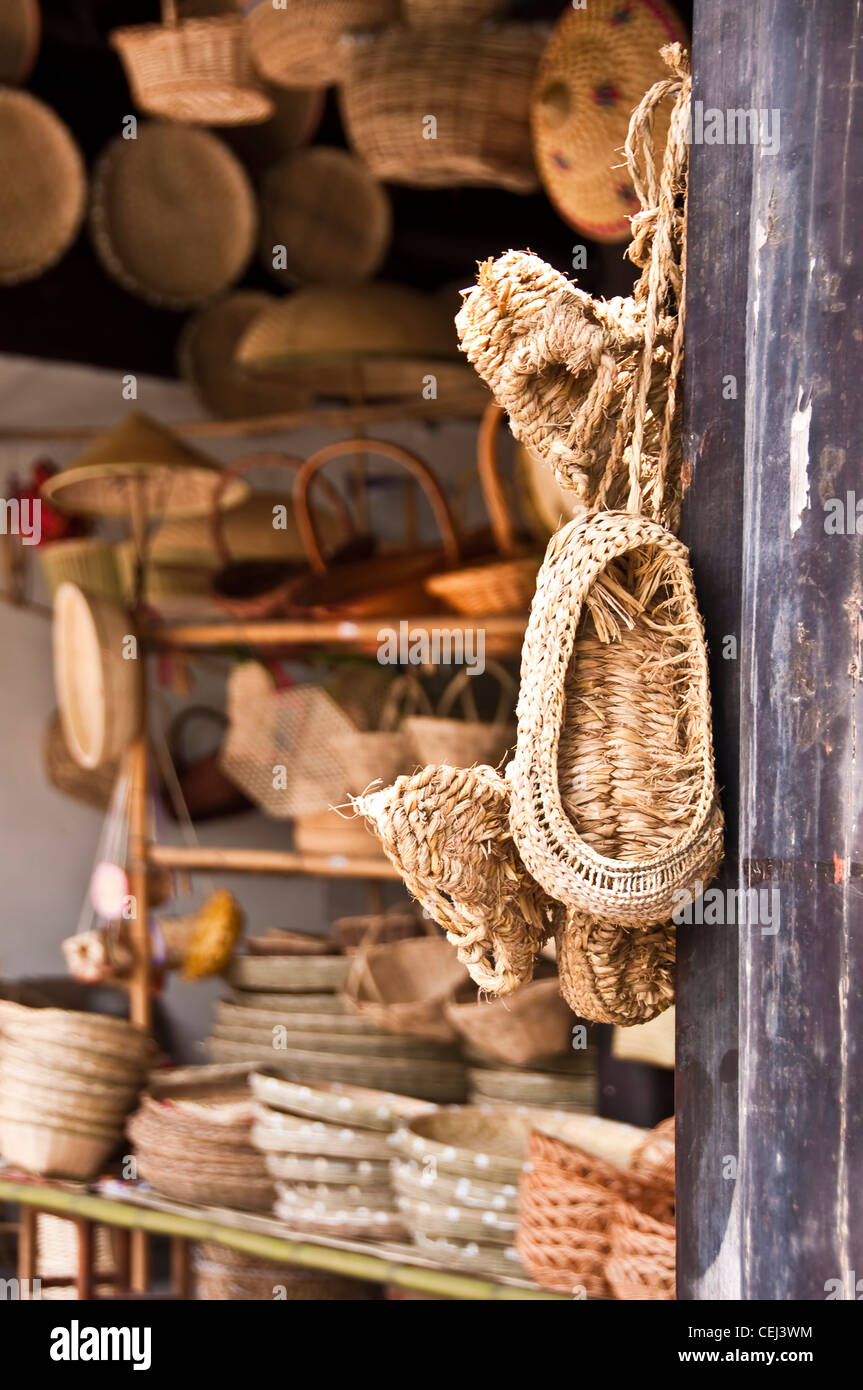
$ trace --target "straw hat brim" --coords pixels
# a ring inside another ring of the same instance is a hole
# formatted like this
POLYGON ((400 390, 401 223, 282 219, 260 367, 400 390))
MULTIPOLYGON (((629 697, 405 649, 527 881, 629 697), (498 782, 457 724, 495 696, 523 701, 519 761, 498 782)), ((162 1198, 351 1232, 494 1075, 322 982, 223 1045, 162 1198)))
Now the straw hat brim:
MULTIPOLYGON (((631 216, 640 209, 622 154, 631 114, 651 85, 668 74, 659 51, 664 44, 684 39, 684 27, 666 0, 631 0, 623 7, 618 0, 594 0, 583 10, 566 9, 543 52, 532 100, 531 115, 534 156, 547 195, 563 219, 576 230, 601 243, 629 240, 631 216)), ((661 156, 670 108, 657 125, 657 149, 661 156)))
POLYGON ((0 149, 2 153, 2 176, 0 180, 0 284, 14 284, 36 278, 56 263, 73 243, 82 224, 86 203, 86 176, 83 158, 68 128, 51 109, 28 92, 0 88, 0 149))

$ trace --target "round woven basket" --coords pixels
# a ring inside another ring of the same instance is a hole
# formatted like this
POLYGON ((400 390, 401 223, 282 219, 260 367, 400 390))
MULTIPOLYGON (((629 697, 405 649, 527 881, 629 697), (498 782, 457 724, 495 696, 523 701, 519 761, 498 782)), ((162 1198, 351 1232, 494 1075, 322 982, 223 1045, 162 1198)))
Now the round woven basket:
POLYGON ((224 1207, 247 1211, 267 1211, 271 1209, 275 1193, 274 1186, 269 1176, 254 1178, 244 1176, 239 1178, 221 1177, 214 1171, 213 1175, 202 1176, 196 1163, 185 1163, 165 1160, 138 1153, 137 1158, 138 1174, 153 1188, 176 1201, 208 1206, 224 1207))
POLYGON ((609 1232, 609 1256, 606 1267, 606 1277, 613 1296, 621 1300, 640 1300, 661 1301, 675 1299, 676 1240, 674 1223, 657 1221, 629 1203, 621 1202, 616 1206, 609 1232))
POLYGON ((355 955, 343 992, 353 1008, 369 1021, 388 1032, 448 1042, 456 1037, 455 1029, 446 1017, 446 1006, 465 979, 465 970, 449 943, 441 938, 423 937, 365 948, 355 955))
POLYGON ((396 1134, 394 1145, 403 1156, 445 1174, 490 1182, 513 1183, 518 1181, 527 1158, 527 1147, 531 1124, 527 1115, 495 1107, 451 1107, 414 1120, 396 1134))
POLYGON ((330 1122, 344 1122, 358 1128, 390 1132, 399 1128, 405 1121, 430 1112, 433 1108, 430 1104, 405 1096, 337 1082, 310 1086, 263 1074, 253 1074, 251 1082, 253 1094, 271 1108, 330 1122))
POLYGON ((324 1013, 310 1014, 248 1008, 220 1000, 216 1005, 216 1021, 227 1026, 264 1029, 282 1028, 288 1031, 315 1033, 324 1033, 334 1036, 341 1034, 369 1034, 377 1032, 373 1024, 353 1014, 337 1015, 324 1013))
POLYGON ((26 83, 35 64, 41 40, 41 14, 38 0, 5 0, 0 21, 0 84, 12 86, 26 83))
POLYGON ((66 1178, 86 1181, 95 1177, 118 1144, 120 1130, 90 1127, 65 1119, 61 1121, 13 1119, 0 1112, 0 1155, 13 1167, 38 1176, 66 1178))
POLYGON ((313 282, 340 283, 373 278, 386 254, 391 236, 392 214, 386 191, 355 156, 341 149, 316 146, 296 153, 268 170, 262 183, 259 240, 260 263, 278 280, 289 286, 313 282))
POLYGON ((256 68, 275 85, 289 87, 311 87, 328 85, 342 80, 345 68, 345 56, 340 43, 341 37, 354 29, 375 29, 394 20, 398 17, 399 0, 288 0, 285 6, 275 8, 269 0, 244 0, 250 47, 256 68))
POLYGON ((573 1015, 561 997, 557 979, 528 982, 504 1000, 489 1000, 473 1003, 449 1003, 446 1015, 453 1026, 480 1054, 493 1060, 516 1065, 525 1065, 542 1058, 564 1053, 571 1047, 573 1015))
POLYGON ((247 31, 239 14, 187 20, 178 24, 176 0, 162 0, 162 24, 136 26, 112 31, 109 41, 120 55, 136 106, 150 114, 172 120, 210 126, 251 124, 268 120, 274 107, 256 78, 249 51, 247 31))
POLYGON ((567 525, 551 540, 539 581, 523 649, 517 749, 506 773, 511 792, 510 827, 525 866, 550 896, 588 918, 640 928, 666 923, 685 895, 714 877, 722 855, 722 819, 714 776, 707 653, 685 546, 658 524, 631 513, 610 512, 567 525))
POLYGON ((384 1185, 389 1179, 390 1160, 364 1160, 335 1159, 322 1156, 299 1156, 266 1152, 265 1159, 268 1171, 274 1179, 299 1183, 323 1183, 332 1188, 337 1185, 352 1185, 368 1183, 374 1186, 384 1185))
POLYGON ((237 291, 207 306, 186 322, 178 340, 177 359, 181 375, 191 385, 204 408, 218 418, 239 419, 302 410, 310 404, 311 393, 298 374, 292 382, 256 377, 239 369, 234 360, 238 344, 254 321, 274 304, 273 297, 260 291, 237 291))
POLYGON ((307 1050, 316 1054, 335 1054, 360 1058, 386 1058, 426 1060, 450 1060, 454 1058, 454 1049, 437 1041, 411 1036, 404 1032, 394 1035, 382 1030, 369 1034, 333 1034, 317 1033, 311 1036, 304 1032, 287 1032, 280 1028, 247 1028, 219 1023, 213 1026, 211 1039, 261 1046, 262 1051, 268 1050, 274 1066, 278 1065, 280 1056, 298 1050, 307 1050))
POLYGON ((297 1116, 270 1110, 263 1111, 253 1130, 253 1142, 263 1151, 350 1159, 355 1162, 364 1159, 382 1162, 392 1157, 392 1147, 387 1133, 350 1128, 347 1124, 333 1124, 303 1116, 297 1116))
POLYGON ((506 1070, 488 1067, 472 1067, 470 1072, 471 1102, 478 1104, 509 1104, 546 1107, 586 1114, 594 1114, 598 1094, 595 1062, 590 1071, 570 1077, 538 1071, 506 1070))
MULTIPOLYGON (((622 156, 631 114, 653 83, 667 76, 659 49, 685 36, 681 23, 665 0, 630 0, 623 10, 618 0, 592 0, 585 8, 565 10, 541 58, 531 105, 534 156, 547 194, 564 220, 594 241, 621 242, 630 237, 630 218, 640 207, 622 156)), ((660 111, 656 131, 657 164, 661 164, 670 113, 670 101, 660 111)))
POLYGON ((135 140, 115 139, 102 154, 94 170, 90 225, 94 246, 106 270, 130 292, 158 306, 184 310, 204 303, 227 290, 243 273, 254 250, 257 214, 252 186, 242 166, 223 141, 203 130, 155 121, 139 125, 135 140))
POLYGON ((131 1072, 142 1073, 151 1062, 154 1054, 154 1046, 151 1038, 126 1020, 108 1015, 51 1008, 27 1009, 4 1022, 3 1029, 5 1037, 22 1046, 43 1043, 69 1045, 95 1054, 94 1061, 100 1057, 121 1063, 131 1072))
POLYGON ((25 1121, 60 1123, 67 1120, 100 1128, 119 1130, 128 1109, 125 1105, 84 1094, 75 1094, 73 1098, 67 1091, 49 1086, 39 1087, 5 1072, 0 1081, 0 1110, 7 1118, 25 1121))
POLYGON ((531 147, 529 115, 530 95, 545 35, 544 29, 524 25, 459 29, 455 39, 452 25, 445 21, 418 31, 395 26, 373 41, 356 40, 349 43, 349 67, 340 92, 341 111, 350 142, 379 179, 417 186, 493 185, 517 192, 533 192, 537 183, 531 147))
POLYGON ((0 150, 3 154, 0 169, 0 284, 9 285, 37 278, 57 262, 69 248, 79 232, 86 210, 86 174, 83 159, 71 133, 53 111, 28 92, 2 88, 0 92, 0 150))
POLYGON ((30 1048, 4 1041, 1 1052, 4 1078, 20 1088, 29 1086, 37 1090, 49 1090, 70 1107, 73 1111, 79 1102, 104 1105, 106 1111, 114 1113, 126 1113, 135 1101, 139 1088, 136 1079, 133 1083, 96 1077, 58 1069, 51 1059, 40 1061, 30 1048))
POLYGON ((142 698, 140 661, 128 659, 126 649, 130 638, 137 643, 136 631, 126 610, 105 599, 87 593, 71 583, 63 583, 56 593, 53 611, 53 647, 56 698, 65 740, 73 759, 83 769, 93 769, 117 760, 136 733, 141 719, 142 698))

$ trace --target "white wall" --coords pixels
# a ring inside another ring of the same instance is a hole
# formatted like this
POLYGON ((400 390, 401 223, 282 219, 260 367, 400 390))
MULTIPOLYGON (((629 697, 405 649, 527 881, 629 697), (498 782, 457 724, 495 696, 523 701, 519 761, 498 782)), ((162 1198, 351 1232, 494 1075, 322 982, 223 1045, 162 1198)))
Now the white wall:
MULTIPOLYGON (((49 622, 36 613, 0 603, 0 848, 3 887, 0 923, 0 977, 64 973, 60 942, 75 930, 102 824, 100 814, 50 788, 42 769, 42 739, 53 705, 49 622)), ((4 430, 76 426, 109 427, 131 406, 122 399, 119 373, 0 356, 0 425, 4 430)), ((303 930, 324 930, 333 915, 366 905, 364 886, 288 878, 220 880, 238 895, 253 929, 277 924, 303 930)), ((457 479, 472 462, 474 430, 466 423, 434 427, 419 423, 383 430, 384 436, 414 449, 447 478, 457 479)), ((165 1003, 180 1042, 178 1056, 189 1060, 202 1059, 196 1043, 207 1031, 211 1002, 220 992, 219 981, 192 986, 171 981, 165 1003)), ((253 814, 200 827, 200 839, 204 844, 285 847, 287 826, 253 814)), ((137 406, 166 423, 197 419, 201 412, 188 388, 176 383, 139 377, 137 406)), ((6 478, 13 471, 25 475, 37 456, 50 456, 60 465, 69 461, 82 446, 0 441, 0 495, 5 496, 6 478)), ((305 454, 331 437, 305 430, 279 439, 222 442, 208 451, 224 460, 267 446, 305 454)), ((206 673, 194 695, 219 704, 223 697, 217 677, 206 673)), ((171 823, 161 829, 165 838, 177 836, 171 823)))

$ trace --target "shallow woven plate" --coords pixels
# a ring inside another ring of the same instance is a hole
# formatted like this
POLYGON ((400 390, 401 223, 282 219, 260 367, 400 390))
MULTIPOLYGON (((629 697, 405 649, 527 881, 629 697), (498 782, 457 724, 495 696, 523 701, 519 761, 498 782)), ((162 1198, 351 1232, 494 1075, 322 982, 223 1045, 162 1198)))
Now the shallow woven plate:
POLYGON ((320 1082, 338 1081, 438 1102, 449 1102, 464 1099, 467 1093, 467 1073, 461 1062, 381 1057, 366 1057, 311 1051, 275 1051, 271 1048, 213 1038, 207 1043, 211 1059, 222 1062, 256 1062, 259 1066, 272 1069, 293 1080, 315 1085, 320 1082))
POLYGON ((58 261, 78 235, 86 207, 86 175, 83 160, 72 135, 54 111, 27 92, 0 88, 0 284, 13 284, 37 278, 58 261))
POLYGON ((337 994, 272 993, 263 991, 238 989, 230 989, 225 1001, 240 1006, 245 1009, 270 1010, 277 1012, 319 1015, 323 1014, 341 1016, 348 1012, 346 1002, 337 994))
POLYGON ((305 957, 271 957, 235 956, 227 973, 228 983, 234 987, 272 991, 309 992, 330 990, 335 992, 341 989, 347 978, 351 963, 350 958, 335 956, 305 957))
POLYGON ((397 1205, 407 1227, 415 1234, 450 1237, 466 1242, 473 1240, 503 1246, 512 1246, 518 1224, 518 1217, 512 1213, 469 1209, 422 1199, 418 1200, 402 1195, 397 1198, 397 1205))
POLYGON ((276 1055, 276 1062, 279 1053, 300 1050, 323 1053, 335 1053, 345 1056, 388 1058, 411 1060, 454 1060, 458 1055, 457 1050, 447 1045, 421 1040, 411 1036, 395 1035, 377 1031, 370 1035, 340 1033, 333 1036, 322 1032, 306 1033, 297 1031, 285 1032, 279 1024, 274 1028, 267 1024, 262 1028, 242 1027, 219 1023, 214 1026, 211 1036, 218 1039, 270 1048, 276 1055))
POLYGON ((524 1267, 514 1247, 472 1241, 464 1242, 452 1238, 430 1237, 418 1232, 413 1236, 414 1242, 421 1251, 447 1267, 473 1273, 478 1277, 486 1276, 494 1278, 500 1275, 523 1279, 527 1277, 524 1267))
POLYGON ((574 1105, 594 1107, 596 1099, 597 1083, 595 1068, 582 1076, 570 1077, 541 1072, 471 1068, 469 1075, 472 1091, 489 1101, 529 1105, 567 1106, 574 1105))
POLYGON ((527 1139, 533 1124, 528 1116, 512 1110, 484 1107, 448 1107, 412 1121, 395 1135, 395 1145, 404 1156, 448 1174, 513 1183, 517 1181, 527 1160, 527 1139))
POLYGON ((295 1206, 286 1204, 279 1200, 274 1204, 274 1211, 292 1230, 334 1235, 346 1238, 369 1238, 383 1241, 405 1238, 406 1229, 397 1211, 393 1210, 360 1208, 342 1211, 323 1211, 311 1206, 295 1206))
POLYGON ((280 1027, 299 1033, 324 1033, 334 1036, 341 1034, 370 1035, 380 1034, 380 1030, 366 1020, 353 1014, 338 1014, 330 1012, 312 1012, 259 1008, 254 1008, 226 1001, 218 1001, 216 1005, 216 1020, 230 1027, 253 1028, 264 1030, 280 1027))
POLYGON ((285 1206, 313 1208, 323 1213, 359 1209, 396 1211, 392 1190, 388 1183, 376 1185, 369 1183, 358 1185, 343 1184, 330 1187, 325 1184, 310 1184, 276 1181, 276 1188, 279 1199, 285 1206))
POLYGON ((262 1109, 259 1118, 252 1131, 252 1139, 261 1151, 351 1159, 355 1161, 365 1158, 381 1162, 392 1156, 393 1150, 388 1136, 378 1131, 367 1131, 331 1124, 319 1120, 262 1109))
POLYGON ((154 304, 179 309, 201 305, 229 288, 243 273, 254 249, 256 214, 253 190, 242 166, 224 142, 202 129, 155 121, 139 123, 136 140, 115 139, 102 154, 94 171, 90 226, 94 246, 107 271, 129 291, 154 304))
POLYGON ((253 1093, 259 1100, 275 1109, 329 1121, 341 1121, 356 1127, 390 1132, 396 1130, 408 1120, 435 1110, 433 1104, 401 1095, 335 1082, 313 1087, 258 1073, 250 1078, 253 1093))
POLYGON ((382 1185, 389 1180, 390 1164, 388 1160, 365 1160, 334 1159, 322 1155, 304 1156, 266 1151, 265 1160, 268 1171, 274 1179, 296 1183, 323 1183, 331 1188, 336 1185, 350 1185, 366 1183, 376 1187, 382 1185))
POLYGON ((518 1186, 513 1183, 493 1183, 445 1174, 437 1171, 434 1165, 395 1159, 392 1164, 391 1175, 393 1187, 397 1193, 414 1201, 430 1201, 438 1205, 514 1213, 518 1210, 518 1186))

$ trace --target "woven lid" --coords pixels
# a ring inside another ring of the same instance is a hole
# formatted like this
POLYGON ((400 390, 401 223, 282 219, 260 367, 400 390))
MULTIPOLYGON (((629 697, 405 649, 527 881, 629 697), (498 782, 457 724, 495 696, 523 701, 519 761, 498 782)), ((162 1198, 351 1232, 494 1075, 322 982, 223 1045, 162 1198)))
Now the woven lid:
POLYGON ((116 138, 102 154, 94 172, 90 226, 95 249, 108 272, 131 292, 155 304, 181 309, 203 304, 224 291, 242 275, 254 248, 256 212, 253 190, 245 170, 224 142, 204 130, 165 122, 139 123, 136 139, 116 138))
MULTIPOLYGON (((558 23, 542 57, 533 96, 531 116, 535 159, 547 194, 562 217, 577 230, 596 241, 622 242, 630 237, 630 217, 640 208, 622 155, 631 114, 651 85, 668 75, 659 51, 663 45, 684 38, 683 24, 664 0, 591 0, 585 9, 567 9, 558 23)), ((657 125, 657 155, 661 160, 671 103, 657 125)))
POLYGON ((431 296, 400 285, 379 282, 357 285, 308 287, 276 303, 257 318, 240 340, 236 361, 250 371, 272 371, 282 365, 299 362, 351 360, 367 357, 454 359, 458 357, 458 345, 451 315, 445 305, 431 296))
POLYGON ((187 321, 178 341, 177 358, 181 374, 192 386, 203 406, 215 416, 231 419, 264 416, 307 407, 311 397, 307 384, 300 379, 291 382, 256 379, 238 368, 234 360, 237 345, 253 321, 276 302, 272 296, 260 291, 238 291, 215 301, 187 321))
POLYGON ((86 176, 82 157, 67 127, 50 108, 26 92, 0 89, 0 284, 11 284, 36 278, 56 262, 74 241, 84 216, 86 197, 86 176))
POLYGON ((390 241, 392 220, 389 199, 385 191, 360 160, 345 150, 317 146, 294 154, 267 172, 262 188, 259 253, 263 266, 280 281, 289 285, 312 282, 338 283, 363 280, 374 275, 384 258, 390 241), (276 249, 284 247, 284 253, 278 256, 276 249))
MULTIPOLYGON (((142 413, 132 412, 114 428, 99 435, 69 467, 54 475, 44 486, 41 494, 63 510, 93 517, 128 517, 141 501, 148 517, 178 517, 199 515, 211 509, 215 488, 221 474, 219 465, 181 440, 176 434, 142 413)), ((231 507, 248 495, 248 484, 236 477, 226 486, 222 506, 231 507)))
POLYGON ((38 0, 4 0, 0 14, 0 83, 14 85, 26 82, 35 63, 41 38, 41 19, 38 0))

